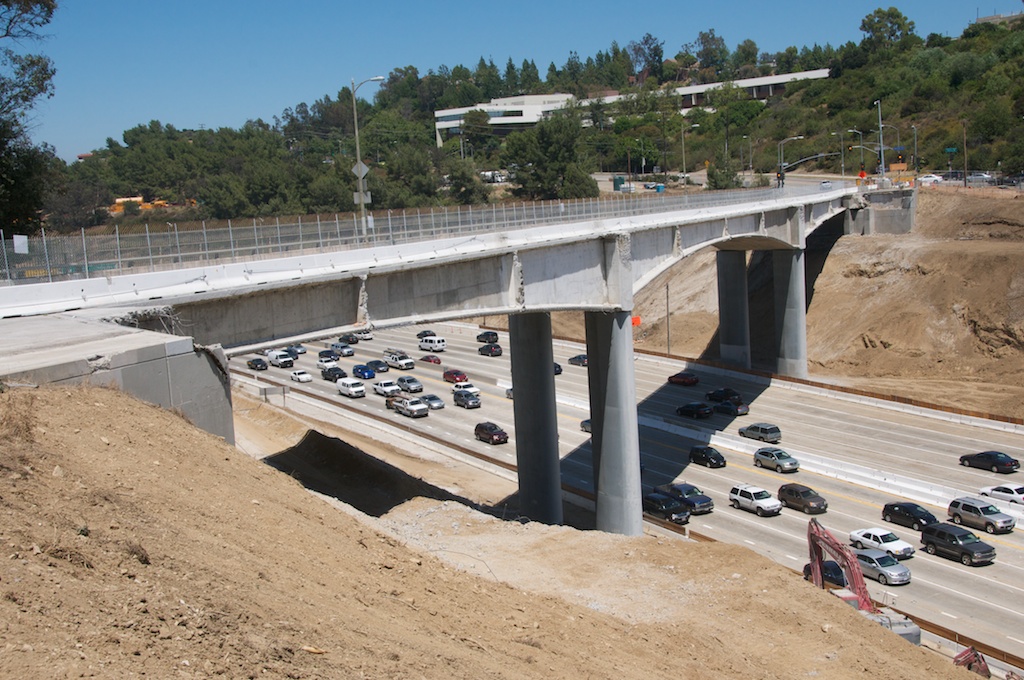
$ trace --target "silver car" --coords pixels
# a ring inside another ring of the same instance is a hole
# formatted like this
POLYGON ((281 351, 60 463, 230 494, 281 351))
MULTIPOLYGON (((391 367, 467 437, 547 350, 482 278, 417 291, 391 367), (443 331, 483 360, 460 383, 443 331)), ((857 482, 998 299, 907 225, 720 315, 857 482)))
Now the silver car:
POLYGON ((782 449, 774 447, 764 447, 755 451, 754 458, 754 463, 755 467, 761 467, 770 468, 778 472, 796 472, 799 468, 799 461, 782 449))
POLYGON ((890 554, 878 549, 853 550, 864 576, 877 580, 881 585, 900 585, 909 583, 911 579, 911 571, 890 554))
POLYGON ((974 528, 983 529, 990 534, 1013 531, 1015 524, 1015 519, 1011 516, 998 510, 995 506, 988 502, 972 498, 962 497, 950 502, 947 513, 955 524, 963 524, 974 528))

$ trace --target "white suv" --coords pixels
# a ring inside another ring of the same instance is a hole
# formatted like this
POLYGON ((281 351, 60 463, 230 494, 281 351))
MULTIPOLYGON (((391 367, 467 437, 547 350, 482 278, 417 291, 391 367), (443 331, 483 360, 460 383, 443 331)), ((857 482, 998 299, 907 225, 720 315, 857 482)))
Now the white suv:
POLYGON ((729 499, 732 506, 754 512, 759 516, 777 515, 781 512, 782 506, 781 502, 775 498, 765 489, 748 484, 736 484, 729 493, 729 499))

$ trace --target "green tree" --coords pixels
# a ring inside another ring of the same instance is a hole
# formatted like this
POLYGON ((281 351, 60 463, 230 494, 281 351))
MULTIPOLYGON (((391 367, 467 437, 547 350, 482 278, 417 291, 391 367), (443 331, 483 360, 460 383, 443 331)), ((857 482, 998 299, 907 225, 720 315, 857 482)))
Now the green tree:
POLYGON ((473 162, 469 159, 463 159, 456 157, 450 157, 445 160, 444 169, 448 179, 448 192, 451 199, 455 202, 462 205, 475 205, 488 203, 490 190, 482 181, 473 162))
POLYGON ((511 171, 511 181, 514 185, 513 195, 534 199, 545 199, 593 197, 599 193, 597 184, 580 164, 579 144, 583 129, 578 118, 570 115, 563 115, 544 120, 531 130, 509 134, 506 145, 505 164, 511 171))
POLYGON ((716 79, 728 65, 729 51, 723 38, 716 35, 714 29, 698 32, 695 56, 699 62, 702 73, 706 73, 710 79, 704 82, 710 82, 716 79))
POLYGON ((915 25, 895 7, 891 7, 886 10, 879 8, 864 18, 861 23, 860 30, 866 35, 862 42, 870 51, 875 52, 893 47, 914 33, 915 25))

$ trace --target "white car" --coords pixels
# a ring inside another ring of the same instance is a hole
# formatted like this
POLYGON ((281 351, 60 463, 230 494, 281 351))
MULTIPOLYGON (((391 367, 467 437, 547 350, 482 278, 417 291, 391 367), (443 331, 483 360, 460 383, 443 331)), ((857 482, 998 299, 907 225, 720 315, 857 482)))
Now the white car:
POLYGON ((882 528, 872 527, 873 528, 862 529, 851 531, 849 537, 850 543, 859 550, 870 548, 881 550, 898 559, 905 559, 911 557, 915 551, 911 544, 899 538, 892 532, 882 528))
POLYGON ((922 185, 939 184, 944 181, 942 177, 934 174, 926 174, 918 177, 917 178, 916 182, 922 185))
POLYGON ((321 370, 338 366, 337 362, 333 360, 324 358, 320 358, 316 363, 316 367, 321 370))
POLYGON ((307 382, 312 382, 313 378, 311 374, 304 370, 295 370, 290 373, 291 380, 302 383, 307 382))
POLYGON ((1003 485, 984 487, 978 492, 983 496, 987 496, 1013 503, 1024 504, 1024 486, 1020 485, 1008 485, 1003 485))
POLYGON ((374 339, 374 334, 369 330, 359 330, 352 333, 361 341, 374 339))
POLYGON ((460 390, 464 390, 476 396, 480 396, 480 390, 473 385, 472 383, 468 382, 455 382, 452 387, 452 391, 453 393, 460 390))

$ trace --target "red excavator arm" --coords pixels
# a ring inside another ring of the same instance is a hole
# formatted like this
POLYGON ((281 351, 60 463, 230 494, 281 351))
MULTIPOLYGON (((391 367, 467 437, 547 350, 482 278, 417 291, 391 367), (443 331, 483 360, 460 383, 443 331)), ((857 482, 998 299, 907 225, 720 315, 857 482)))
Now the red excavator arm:
POLYGON ((839 564, 847 579, 850 590, 857 596, 858 608, 862 611, 877 612, 865 585, 862 571, 855 556, 846 545, 839 541, 815 519, 810 519, 808 526, 808 540, 810 556, 811 578, 816 587, 823 587, 822 564, 825 552, 839 564))

